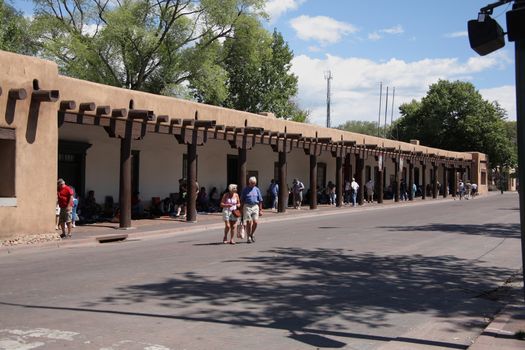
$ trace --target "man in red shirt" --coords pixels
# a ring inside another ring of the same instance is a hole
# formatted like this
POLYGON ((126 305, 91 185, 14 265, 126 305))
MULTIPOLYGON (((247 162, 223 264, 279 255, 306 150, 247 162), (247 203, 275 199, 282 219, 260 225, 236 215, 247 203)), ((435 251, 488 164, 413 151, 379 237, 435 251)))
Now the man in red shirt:
POLYGON ((62 231, 61 238, 66 238, 65 228, 67 224, 67 236, 71 237, 72 218, 73 200, 73 192, 71 188, 64 183, 66 182, 62 179, 58 179, 57 184, 57 199, 59 207, 60 207, 59 222, 62 231))

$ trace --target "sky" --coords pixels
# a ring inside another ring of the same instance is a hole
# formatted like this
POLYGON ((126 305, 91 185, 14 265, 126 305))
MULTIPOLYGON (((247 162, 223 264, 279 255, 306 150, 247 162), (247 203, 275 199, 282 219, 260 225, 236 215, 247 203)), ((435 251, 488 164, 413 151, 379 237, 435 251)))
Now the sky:
MULTIPOLYGON (((382 126, 386 118, 388 124, 399 117, 399 105, 425 96, 429 86, 441 79, 467 81, 473 83, 485 99, 498 102, 507 112, 508 120, 515 120, 514 45, 507 42, 504 48, 483 57, 479 56, 470 48, 467 33, 467 20, 477 18, 478 10, 495 0, 293 0, 268 0, 265 11, 271 16, 265 25, 268 30, 281 32, 293 53, 292 72, 298 76, 299 88, 297 99, 300 107, 310 112, 310 123, 326 125, 327 82, 325 76, 326 71, 331 71, 331 126, 337 126, 351 120, 378 121, 380 116, 382 126), (380 109, 380 84, 383 88, 380 109), (389 90, 386 104, 386 90, 387 86, 389 90)), ((32 2, 28 0, 11 1, 14 7, 31 16, 32 2)), ((495 9, 493 16, 505 29, 505 13, 510 7, 504 5, 495 9)))
MULTIPOLYGON (((352 120, 378 121, 380 115, 384 125, 386 86, 390 87, 386 122, 399 118, 398 108, 400 104, 424 97, 430 85, 442 79, 472 82, 486 100, 499 102, 507 111, 509 120, 515 120, 514 45, 507 42, 504 48, 483 57, 479 56, 470 48, 467 32, 467 21, 476 18, 480 8, 495 1, 483 0, 315 0, 270 0, 265 8, 272 17, 266 25, 271 31, 275 28, 282 33, 294 53, 293 71, 299 78, 299 104, 301 108, 309 110, 311 123, 326 125, 326 87, 325 72, 331 70, 331 125, 336 126, 352 120), (379 109, 380 82, 383 86, 381 113, 379 109), (395 87, 395 97, 391 93, 395 87)), ((511 8, 504 5, 494 10, 493 16, 505 29, 505 11, 511 8)))

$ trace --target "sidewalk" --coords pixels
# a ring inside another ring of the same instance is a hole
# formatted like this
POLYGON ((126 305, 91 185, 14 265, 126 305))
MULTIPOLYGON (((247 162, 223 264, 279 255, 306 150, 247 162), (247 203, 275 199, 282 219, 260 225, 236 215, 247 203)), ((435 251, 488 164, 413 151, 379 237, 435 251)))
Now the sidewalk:
MULTIPOLYGON (((167 216, 153 219, 132 220, 131 229, 119 229, 119 223, 102 222, 74 227, 72 234, 72 238, 62 239, 40 243, 5 246, 0 246, 0 253, 5 252, 10 253, 15 251, 51 247, 63 247, 83 245, 99 245, 98 240, 107 237, 122 234, 127 234, 129 239, 142 239, 163 236, 217 229, 224 227, 221 213, 198 213, 196 222, 188 222, 184 220, 167 216)), ((316 216, 339 215, 343 213, 351 214, 365 210, 384 210, 396 207, 439 204, 445 201, 453 201, 452 197, 445 198, 440 197, 436 199, 429 198, 425 200, 417 199, 413 201, 397 202, 386 200, 382 204, 374 203, 366 203, 361 206, 353 207, 347 204, 340 207, 319 204, 317 209, 312 211, 306 204, 300 211, 289 207, 285 213, 277 213, 265 208, 259 222, 263 223, 297 219, 303 217, 310 217, 314 212, 316 216)), ((493 193, 475 199, 483 200, 493 193)))

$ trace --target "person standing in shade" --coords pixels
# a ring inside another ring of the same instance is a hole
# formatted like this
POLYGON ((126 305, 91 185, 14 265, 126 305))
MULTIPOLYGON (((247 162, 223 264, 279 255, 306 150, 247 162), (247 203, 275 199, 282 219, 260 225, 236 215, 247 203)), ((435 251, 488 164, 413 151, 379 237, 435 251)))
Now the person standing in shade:
POLYGON ((276 179, 272 179, 269 187, 268 191, 270 195, 271 201, 272 211, 277 211, 278 207, 278 200, 279 186, 275 180, 276 179))
POLYGON ((300 181, 297 179, 293 179, 292 191, 293 197, 293 205, 295 209, 301 209, 301 207, 303 196, 304 184, 300 181))
POLYGON ((249 178, 247 187, 243 188, 241 195, 241 206, 243 214, 243 220, 245 221, 246 225, 247 243, 255 242, 254 236, 258 223, 258 219, 262 214, 262 210, 263 200, 262 195, 259 189, 256 185, 258 180, 253 176, 249 178))
POLYGON ((355 180, 355 178, 352 178, 351 189, 352 187, 352 206, 355 207, 356 205, 357 196, 359 188, 359 186, 355 180))
POLYGON ((329 181, 327 185, 327 193, 329 200, 329 205, 334 206, 336 205, 336 188, 335 184, 331 181, 329 181))
POLYGON ((78 221, 78 215, 77 213, 79 201, 75 188, 72 186, 70 186, 70 187, 73 192, 73 199, 72 218, 72 227, 75 228, 76 226, 76 221, 78 221))
POLYGON ((401 179, 400 186, 400 200, 403 201, 408 201, 407 185, 404 179, 401 179))
POLYGON ((367 203, 373 203, 374 187, 374 182, 371 178, 365 185, 366 189, 367 199, 367 203))
POLYGON ((73 191, 70 187, 66 185, 64 179, 58 179, 57 184, 57 196, 58 202, 60 209, 59 220, 59 224, 62 231, 61 238, 71 237, 72 221, 72 212, 74 203, 73 198, 73 191), (67 227, 67 237, 66 234, 66 225, 67 227))

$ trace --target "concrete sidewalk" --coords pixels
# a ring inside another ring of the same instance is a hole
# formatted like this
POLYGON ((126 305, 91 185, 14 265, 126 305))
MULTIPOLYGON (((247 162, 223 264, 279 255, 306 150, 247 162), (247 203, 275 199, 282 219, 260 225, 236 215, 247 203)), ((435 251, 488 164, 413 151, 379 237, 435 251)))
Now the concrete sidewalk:
MULTIPOLYGON (((503 309, 485 329, 482 333, 469 348, 471 350, 512 350, 525 349, 525 306, 522 299, 521 303, 516 302, 505 306, 503 309), (518 339, 517 335, 521 335, 521 340, 518 339)), ((523 291, 523 282, 521 285, 523 291)))
MULTIPOLYGON (((167 216, 151 219, 132 220, 132 229, 119 229, 119 224, 111 222, 101 222, 79 226, 73 229, 72 238, 62 239, 42 243, 1 246, 0 251, 12 252, 16 250, 44 247, 60 247, 76 245, 98 245, 98 239, 119 234, 128 234, 129 239, 142 239, 160 236, 202 231, 212 229, 219 229, 224 227, 221 213, 198 213, 196 222, 188 222, 184 220, 167 216)), ((277 213, 265 208, 260 219, 260 223, 300 219, 301 217, 335 215, 356 213, 365 210, 385 210, 397 207, 420 205, 434 205, 449 201, 454 202, 453 196, 444 199, 440 196, 436 199, 428 198, 424 200, 418 198, 413 201, 395 202, 391 200, 385 200, 383 204, 373 203, 366 203, 361 206, 353 207, 349 204, 338 207, 327 205, 318 205, 317 209, 312 211, 306 204, 300 211, 289 207, 285 213, 277 213)), ((474 200, 484 200, 496 194, 495 191, 478 197, 474 200)), ((512 192, 507 195, 518 195, 512 192)))

